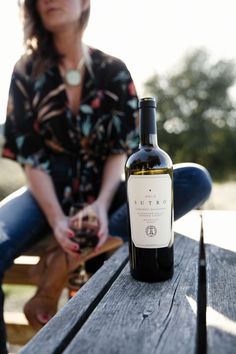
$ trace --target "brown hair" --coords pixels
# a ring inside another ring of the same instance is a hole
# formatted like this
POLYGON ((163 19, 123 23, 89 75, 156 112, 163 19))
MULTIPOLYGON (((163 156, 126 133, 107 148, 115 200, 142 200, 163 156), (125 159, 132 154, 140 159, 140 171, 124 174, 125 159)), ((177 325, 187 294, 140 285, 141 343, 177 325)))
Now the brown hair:
MULTIPOLYGON (((61 57, 59 53, 55 49, 52 38, 52 34, 44 28, 36 7, 36 0, 18 0, 19 5, 23 21, 24 41, 25 49, 33 54, 37 56, 36 64, 37 68, 36 71, 40 71, 43 66, 49 62, 57 62, 61 57)), ((85 29, 86 25, 87 25, 90 13, 90 6, 82 14, 80 18, 80 26, 81 30, 85 29)))

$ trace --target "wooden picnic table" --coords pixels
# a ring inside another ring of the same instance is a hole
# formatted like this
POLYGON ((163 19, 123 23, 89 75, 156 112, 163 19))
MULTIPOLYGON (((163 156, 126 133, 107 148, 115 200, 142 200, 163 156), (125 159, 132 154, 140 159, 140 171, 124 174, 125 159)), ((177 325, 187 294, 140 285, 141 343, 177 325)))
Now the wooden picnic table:
POLYGON ((236 211, 198 211, 190 213, 175 223, 175 269, 173 279, 160 283, 145 283, 136 281, 130 276, 128 258, 128 248, 127 244, 121 247, 96 273, 82 288, 26 346, 19 353, 55 354, 59 353, 72 354, 107 354, 126 354, 175 353, 188 354, 192 353, 227 354, 236 353, 236 215, 236 211))

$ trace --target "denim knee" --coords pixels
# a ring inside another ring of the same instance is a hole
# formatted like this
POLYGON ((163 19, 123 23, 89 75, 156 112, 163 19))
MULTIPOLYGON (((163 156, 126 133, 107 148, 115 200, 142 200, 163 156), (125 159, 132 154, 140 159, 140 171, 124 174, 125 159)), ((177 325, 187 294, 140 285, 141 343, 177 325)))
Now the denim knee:
POLYGON ((31 243, 35 243, 40 236, 43 229, 45 228, 46 220, 42 212, 29 191, 25 188, 21 188, 3 200, 0 204, 0 276, 6 271, 13 262, 14 259, 21 254, 23 250, 27 249, 31 243))
POLYGON ((13 243, 11 241, 4 227, 4 224, 1 220, 0 225, 0 255, 1 253, 0 262, 0 281, 1 281, 3 277, 6 270, 13 264, 14 260, 18 254, 16 254, 16 250, 13 243))
POLYGON ((192 183, 196 184, 195 185, 195 193, 198 197, 199 201, 199 206, 203 204, 209 197, 211 193, 212 189, 212 180, 210 175, 207 169, 201 165, 194 163, 193 162, 189 168, 190 168, 189 174, 191 174, 192 178, 192 183))
POLYGON ((174 165, 174 210, 175 220, 181 217, 191 210, 198 208, 209 198, 212 188, 212 181, 209 172, 202 166, 198 164, 194 163, 183 163, 174 165))
POLYGON ((128 239, 128 213, 127 204, 125 203, 114 212, 111 216, 109 220, 109 231, 110 235, 114 236, 118 236, 122 238, 125 241, 129 240, 128 239))

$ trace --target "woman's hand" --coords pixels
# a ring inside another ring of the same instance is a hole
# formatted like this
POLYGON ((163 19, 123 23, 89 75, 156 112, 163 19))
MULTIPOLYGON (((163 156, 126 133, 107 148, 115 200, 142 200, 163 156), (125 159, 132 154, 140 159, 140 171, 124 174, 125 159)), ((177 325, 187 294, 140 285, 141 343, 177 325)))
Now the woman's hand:
POLYGON ((55 221, 55 223, 53 227, 54 236, 64 251, 68 253, 75 258, 79 259, 79 252, 78 254, 79 249, 79 245, 78 245, 70 239, 74 237, 74 232, 69 226, 69 219, 65 216, 63 216, 55 221))
POLYGON ((106 240, 108 237, 108 215, 106 206, 101 201, 97 200, 91 204, 88 205, 81 210, 70 219, 70 221, 71 225, 75 225, 78 229, 82 227, 82 220, 85 218, 89 219, 88 220, 88 227, 90 223, 91 224, 91 228, 97 229, 97 235, 99 239, 99 241, 97 245, 95 250, 99 248, 106 240))
POLYGON ((31 192, 41 208, 46 217, 48 222, 52 229, 55 237, 57 241, 60 245, 64 251, 70 254, 74 257, 78 259, 79 255, 78 253, 79 246, 70 239, 74 237, 74 233, 69 226, 69 219, 65 215, 58 201, 55 191, 54 185, 51 177, 47 175, 45 171, 31 167, 30 165, 26 165, 25 170, 31 192))

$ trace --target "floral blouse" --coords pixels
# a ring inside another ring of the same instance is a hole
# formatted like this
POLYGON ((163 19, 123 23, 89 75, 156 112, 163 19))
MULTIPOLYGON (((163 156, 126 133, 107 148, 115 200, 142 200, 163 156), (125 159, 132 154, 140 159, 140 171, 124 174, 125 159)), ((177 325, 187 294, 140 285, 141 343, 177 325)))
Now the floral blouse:
POLYGON ((138 144, 137 133, 137 98, 133 82, 129 72, 123 62, 96 49, 89 48, 90 66, 86 65, 85 74, 78 113, 74 114, 70 109, 64 83, 57 65, 52 65, 35 80, 32 75, 33 60, 29 55, 26 61, 25 71, 19 70, 17 64, 13 72, 10 88, 7 117, 5 125, 5 143, 2 155, 17 161, 23 165, 28 164, 36 168, 42 169, 52 177, 59 199, 62 200, 64 194, 71 190, 73 197, 84 201, 91 202, 97 197, 100 188, 104 164, 109 155, 123 153, 129 154, 136 149, 138 144))

